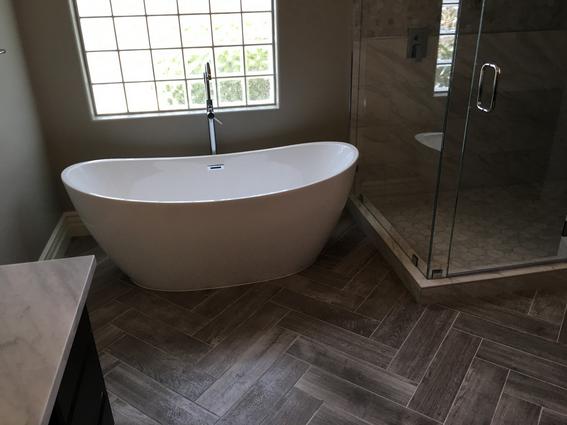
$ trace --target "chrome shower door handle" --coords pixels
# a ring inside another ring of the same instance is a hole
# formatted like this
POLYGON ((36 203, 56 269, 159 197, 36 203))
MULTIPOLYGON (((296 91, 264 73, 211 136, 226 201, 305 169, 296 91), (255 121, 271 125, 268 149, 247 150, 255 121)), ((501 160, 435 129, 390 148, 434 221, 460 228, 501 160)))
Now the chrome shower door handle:
POLYGON ((482 65, 479 78, 477 99, 476 106, 480 111, 488 113, 494 110, 496 100, 496 96, 499 78, 501 73, 501 69, 498 65, 490 63, 486 63, 482 65), (488 107, 484 107, 482 101, 484 86, 485 72, 487 68, 493 69, 494 75, 492 85, 492 90, 488 107))

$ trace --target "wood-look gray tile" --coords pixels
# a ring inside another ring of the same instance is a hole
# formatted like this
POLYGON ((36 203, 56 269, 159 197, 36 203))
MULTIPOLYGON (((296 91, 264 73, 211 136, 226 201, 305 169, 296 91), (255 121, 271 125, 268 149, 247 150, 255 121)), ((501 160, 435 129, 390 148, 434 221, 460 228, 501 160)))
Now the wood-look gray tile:
POLYGON ((457 319, 454 326, 457 329, 515 348, 546 359, 567 365, 567 346, 562 345, 521 332, 516 331, 470 315, 462 314, 457 319))
POLYGON ((529 313, 531 316, 559 325, 561 325, 565 314, 566 300, 557 293, 544 291, 538 291, 536 295, 531 309, 529 313))
POLYGON ((284 318, 280 323, 281 326, 315 341, 332 347, 337 350, 356 358, 380 367, 386 367, 390 362, 394 355, 396 350, 372 340, 365 338, 353 333, 302 314, 293 312, 284 318))
POLYGON ((331 246, 335 243, 339 241, 347 232, 355 227, 355 225, 349 213, 345 210, 341 215, 337 224, 333 230, 327 242, 323 251, 324 252, 326 248, 331 246))
POLYGON ((341 289, 345 287, 349 280, 349 278, 320 265, 317 263, 310 267, 300 273, 300 275, 310 279, 310 280, 336 288, 341 289))
POLYGON ((168 325, 146 316, 134 310, 130 310, 117 318, 113 323, 115 325, 125 332, 169 353, 189 362, 194 362, 209 350, 208 345, 189 336, 168 325))
POLYGON ((419 382, 425 374, 428 366, 449 330, 456 316, 456 312, 433 305, 426 308, 426 310, 396 355, 389 368, 393 372, 399 375, 404 376, 415 382, 419 382))
POLYGON ((380 325, 372 336, 372 338, 386 345, 399 349, 407 337, 422 315, 425 310, 425 305, 417 304, 409 292, 405 292, 397 301, 390 312, 380 325))
POLYGON ((212 425, 218 420, 216 416, 191 401, 172 391, 133 368, 120 364, 107 374, 105 378, 107 388, 121 399, 148 416, 163 424, 172 425, 212 425))
POLYGON ((266 331, 272 327, 290 311, 283 307, 268 302, 258 311, 233 331, 229 336, 216 346, 199 361, 198 366, 211 375, 218 378, 236 362, 266 331))
POLYGON ((118 359, 124 363, 138 370, 149 377, 159 382, 168 388, 175 391, 187 398, 193 400, 197 399, 207 388, 215 382, 215 379, 192 365, 149 345, 138 339, 128 336, 126 336, 108 347, 108 351, 118 359))
POLYGON ((538 406, 523 400, 512 397, 507 394, 503 394, 501 398, 493 418, 491 425, 516 425, 520 424, 525 425, 538 425, 538 422, 541 408, 538 406))
POLYGON ((123 313, 129 309, 124 304, 120 303, 115 300, 113 300, 105 304, 104 304, 93 310, 89 310, 89 316, 92 328, 97 329, 109 323, 113 320, 118 316, 123 313))
POLYGON ((273 298, 273 302, 311 316, 349 331, 365 336, 370 336, 379 324, 379 321, 336 306, 321 302, 314 299, 286 289, 284 289, 273 298))
POLYGON ((559 414, 559 413, 543 408, 540 420, 539 425, 567 425, 567 416, 559 414))
POLYGON ((296 387, 318 399, 345 411, 370 423, 384 424, 427 425, 437 424, 434 420, 425 417, 402 406, 327 373, 315 368, 310 368, 297 383, 296 387))
POLYGON ((240 286, 224 288, 216 290, 211 296, 207 297, 200 303, 193 308, 194 312, 205 317, 212 318, 216 316, 222 312, 233 303, 235 302, 248 291, 256 285, 242 285, 240 286))
POLYGON ((567 315, 564 319, 564 320, 560 334, 558 338, 558 342, 561 344, 567 345, 567 315))
POLYGON ((173 292, 155 291, 156 295, 166 299, 171 302, 176 304, 181 307, 192 310, 211 296, 218 291, 216 290, 202 290, 200 291, 178 292, 173 292))
POLYGON ((104 287, 117 281, 122 282, 128 285, 132 285, 129 279, 118 267, 113 261, 108 258, 99 258, 97 255, 97 265, 91 287, 91 292, 95 292, 104 287))
POLYGON ((318 283, 300 275, 294 275, 272 282, 275 284, 292 291, 329 304, 333 304, 353 311, 365 298, 351 292, 339 290, 330 286, 318 283))
POLYGON ((513 311, 523 314, 528 314, 534 297, 536 292, 531 292, 503 293, 495 296, 483 297, 485 301, 493 304, 507 309, 513 311))
POLYGON ((279 407, 274 414, 264 420, 263 425, 305 425, 308 423, 322 403, 320 401, 298 389, 292 388, 278 403, 279 407))
MULTIPOLYGON (((529 425, 540 403, 564 411, 562 394, 567 378, 567 329, 558 332, 563 319, 560 304, 567 300, 533 292, 478 299, 461 309, 475 314, 460 313, 453 330, 447 331, 453 314, 415 304, 381 256, 369 244, 366 236, 347 219, 314 265, 301 274, 279 281, 285 289, 278 305, 269 300, 274 296, 257 296, 271 286, 281 290, 277 282, 185 293, 166 293, 143 290, 135 286, 98 246, 74 247, 94 252, 99 258, 90 296, 91 317, 102 367, 127 400, 113 395, 117 425, 139 424, 143 425, 195 423, 191 415, 205 413, 205 422, 218 420, 216 415, 196 403, 210 388, 209 401, 219 413, 227 412, 218 424, 249 425, 304 424, 314 425, 439 424, 452 400, 454 405, 446 425, 488 423, 495 411, 494 425, 510 423, 529 425), (513 381, 507 391, 525 392, 525 397, 504 394, 496 411, 494 407, 503 376, 511 369, 527 376, 528 384, 513 381), (473 363, 470 358, 480 338, 484 339, 473 363), (198 333, 216 346, 208 345, 194 336, 198 333), (300 386, 315 383, 312 394, 300 386), (306 380, 296 382, 312 365, 306 380), (468 361, 476 365, 464 376, 468 361), (404 408, 413 393, 414 399, 404 408)), ((566 425, 565 416, 544 407, 540 425, 566 425)))
POLYGON ((70 257, 86 255, 90 255, 89 253, 94 251, 98 246, 96 240, 91 236, 80 236, 78 237, 73 237, 70 242, 65 253, 65 257, 70 257))
POLYGON ((281 289, 272 283, 263 283, 250 288, 246 295, 240 298, 221 313, 214 318, 210 323, 193 335, 203 341, 212 345, 216 345, 229 335, 230 333, 255 312, 276 293, 281 289))
POLYGON ((106 325, 99 328, 93 330, 93 334, 95 342, 98 352, 102 352, 111 344, 123 337, 126 334, 119 328, 110 323, 106 325))
POLYGON ((197 400, 200 405, 220 416, 224 415, 236 401, 246 393, 254 384, 281 356, 289 347, 296 338, 295 334, 285 329, 277 327, 269 330, 250 347, 243 356, 204 392, 197 400))
POLYGON ((364 238, 361 242, 356 245, 350 252, 340 258, 332 270, 344 276, 351 277, 355 275, 360 269, 363 266, 373 257, 376 252, 376 249, 372 243, 368 238, 364 238))
POLYGON ((146 290, 136 289, 116 299, 120 302, 146 315, 156 319, 173 327, 184 333, 191 335, 204 326, 210 320, 203 316, 196 314, 165 299, 154 295, 146 290))
POLYGON ((328 346, 318 344, 300 337, 289 349, 288 353, 327 372, 335 375, 377 394, 404 405, 408 403, 415 391, 416 386, 404 378, 344 355, 328 346))
POLYGON ((108 394, 114 419, 116 425, 161 425, 156 421, 140 411, 119 398, 110 391, 108 394))
POLYGON ((561 386, 567 386, 567 366, 552 362, 516 349, 500 344, 485 340, 482 343, 477 355, 480 358, 521 373, 527 375, 561 386))
POLYGON ((511 396, 525 400, 537 405, 547 408, 567 416, 567 389, 553 385, 531 377, 512 371, 509 377, 504 391, 511 396))
POLYGON ((314 416, 309 425, 368 425, 368 422, 364 422, 345 412, 335 408, 331 409, 328 405, 323 404, 323 405, 314 416))
POLYGON ((297 382, 309 367, 306 363, 286 355, 283 355, 252 387, 238 402, 234 404, 218 423, 217 425, 258 425, 262 423, 264 419, 274 413, 274 408, 278 402, 297 382))
POLYGON ((443 421, 446 417, 463 379, 480 344, 481 339, 477 337, 457 331, 451 330, 439 349, 408 407, 439 421, 443 421))
POLYGON ((472 299, 465 301, 451 303, 451 307, 458 309, 458 310, 493 322, 512 329, 532 334, 547 339, 553 340, 558 337, 559 330, 559 326, 548 322, 525 315, 510 311, 504 308, 485 302, 479 302, 472 299))
POLYGON ((479 359, 474 359, 459 391, 445 423, 447 425, 482 425, 489 424, 497 406, 499 399, 507 377, 508 371, 505 369, 479 359))
POLYGON ((379 321, 382 321, 392 309, 395 303, 406 291, 402 284, 396 276, 391 273, 389 273, 378 285, 357 311, 367 316, 372 317, 379 321))
POLYGON ((111 280, 93 289, 89 294, 87 300, 87 306, 89 310, 94 310, 127 293, 134 289, 132 285, 118 279, 111 279, 111 280))
POLYGON ((367 238, 364 232, 357 226, 350 227, 342 236, 342 237, 332 244, 325 249, 324 253, 326 256, 335 258, 339 260, 345 257, 350 253, 360 244, 367 238))
POLYGON ((107 373, 120 363, 119 359, 118 359, 114 356, 106 351, 99 353, 99 360, 101 367, 103 375, 107 373))
POLYGON ((380 255, 374 255, 372 259, 352 278, 344 288, 344 291, 356 294, 363 297, 367 297, 371 292, 386 276, 391 270, 391 269, 380 255))

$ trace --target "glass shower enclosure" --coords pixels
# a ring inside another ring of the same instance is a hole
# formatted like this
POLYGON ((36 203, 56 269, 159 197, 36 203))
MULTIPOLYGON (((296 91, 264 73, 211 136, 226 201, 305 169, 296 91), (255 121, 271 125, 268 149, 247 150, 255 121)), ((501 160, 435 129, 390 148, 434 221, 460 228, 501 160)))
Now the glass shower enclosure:
POLYGON ((353 137, 361 153, 355 193, 404 252, 428 279, 562 261, 567 258, 567 20, 567 3, 563 0, 530 1, 522 0, 358 0, 355 15, 355 58, 353 70, 353 137))

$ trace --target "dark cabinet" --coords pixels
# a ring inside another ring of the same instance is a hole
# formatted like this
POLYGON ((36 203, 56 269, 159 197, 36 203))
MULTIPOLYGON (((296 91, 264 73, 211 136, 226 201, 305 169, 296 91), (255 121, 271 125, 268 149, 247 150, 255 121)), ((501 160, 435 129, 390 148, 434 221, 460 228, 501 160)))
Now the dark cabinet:
POLYGON ((114 425, 113 418, 93 337, 87 312, 85 308, 78 326, 74 342, 71 349, 56 401, 51 416, 50 425, 114 425))

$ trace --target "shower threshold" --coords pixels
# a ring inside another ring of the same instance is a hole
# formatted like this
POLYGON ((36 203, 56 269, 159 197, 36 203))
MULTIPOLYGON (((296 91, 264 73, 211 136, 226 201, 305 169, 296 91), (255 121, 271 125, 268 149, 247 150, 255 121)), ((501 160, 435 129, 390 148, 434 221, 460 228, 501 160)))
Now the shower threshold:
POLYGON ((418 302, 423 303, 431 303, 452 300, 456 297, 464 295, 473 296, 484 296, 504 293, 538 289, 555 290, 565 289, 567 285, 567 263, 554 263, 517 267, 495 271, 486 271, 434 279, 428 279, 412 262, 403 249, 365 205, 354 196, 350 196, 348 208, 355 220, 373 241, 377 248, 394 269, 399 277, 418 302))

